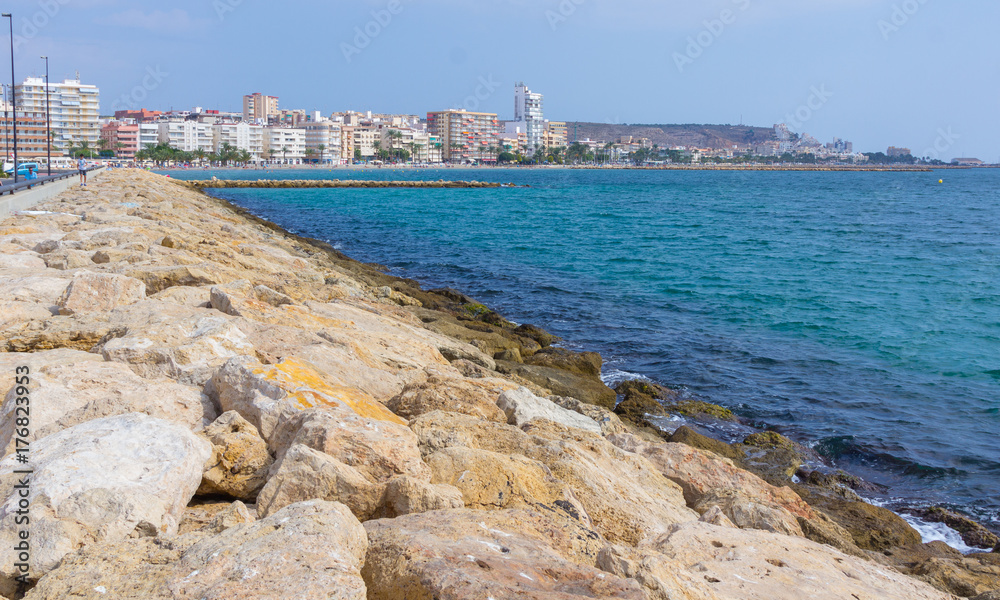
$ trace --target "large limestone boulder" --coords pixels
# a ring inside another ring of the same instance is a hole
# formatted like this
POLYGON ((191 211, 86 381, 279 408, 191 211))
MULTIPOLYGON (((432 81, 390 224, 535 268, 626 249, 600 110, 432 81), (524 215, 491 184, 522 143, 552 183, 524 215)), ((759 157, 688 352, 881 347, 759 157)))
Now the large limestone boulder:
POLYGON ((107 360, 129 364, 136 373, 144 377, 167 377, 186 384, 203 386, 226 361, 235 356, 254 355, 255 351, 246 334, 232 318, 211 310, 194 308, 153 300, 146 300, 133 305, 119 308, 110 313, 110 325, 117 335, 95 347, 107 360))
POLYGON ((428 458, 441 450, 457 447, 484 450, 505 455, 521 454, 546 466, 555 478, 567 485, 593 523, 595 529, 611 541, 636 544, 643 539, 666 531, 670 525, 698 519, 698 514, 686 506, 682 488, 666 478, 645 458, 618 448, 597 434, 543 420, 530 421, 523 432, 516 427, 484 421, 463 415, 438 411, 416 418, 411 425, 419 440, 421 450, 428 458))
POLYGON ((507 417, 497 405, 497 400, 502 392, 516 388, 509 381, 497 379, 461 379, 432 375, 426 382, 408 384, 401 393, 389 400, 387 407, 398 415, 408 419, 438 410, 464 414, 500 423, 507 423, 507 417))
POLYGON ((246 357, 229 360, 213 377, 212 382, 223 411, 235 410, 254 425, 276 451, 275 431, 280 421, 289 419, 302 411, 315 408, 340 409, 353 413, 359 417, 403 426, 407 423, 363 392, 330 382, 325 371, 321 373, 314 365, 299 359, 289 358, 273 365, 263 365, 257 360, 246 357))
MULTIPOLYGON (((262 521, 239 524, 240 518, 230 519, 235 523, 216 534, 216 527, 165 540, 147 537, 124 540, 118 544, 93 547, 67 556, 59 568, 40 580, 25 598, 29 600, 61 600, 74 597, 123 600, 288 600, 365 600, 366 589, 359 571, 367 546, 365 531, 344 505, 315 501, 290 506, 262 521)), ((216 520, 223 521, 227 519, 224 511, 216 520)))
POLYGON ((14 270, 21 269, 31 271, 45 270, 46 266, 45 261, 41 259, 37 253, 31 252, 24 252, 16 254, 0 254, 0 269, 10 269, 14 270))
POLYGON ((790 488, 776 488, 753 474, 737 467, 731 461, 716 454, 679 443, 647 443, 632 435, 620 434, 608 439, 618 447, 645 457, 666 477, 682 487, 687 504, 702 514, 716 505, 739 527, 762 529, 790 535, 804 535, 797 519, 817 519, 815 512, 790 488))
POLYGON ((32 444, 30 490, 24 497, 20 491, 27 475, 14 472, 25 468, 12 454, 0 462, 0 542, 0 593, 10 594, 17 572, 14 546, 21 526, 17 522, 19 510, 30 509, 32 550, 28 578, 35 580, 55 567, 66 554, 91 543, 120 541, 137 530, 171 534, 175 532, 184 509, 193 496, 201 480, 204 464, 211 454, 211 446, 185 426, 134 413, 90 421, 67 429, 32 444))
POLYGON ((0 301, 9 301, 30 303, 40 305, 50 310, 52 314, 58 314, 58 302, 70 284, 71 280, 66 278, 38 276, 25 276, 23 277, 8 277, 0 278, 0 301))
POLYGON ((501 394, 497 402, 498 407, 506 414, 508 423, 520 427, 535 419, 542 419, 591 432, 599 435, 602 433, 601 426, 595 421, 579 413, 563 408, 548 400, 534 395, 530 390, 522 387, 515 390, 507 391, 501 394))
POLYGON ((712 600, 773 600, 874 598, 889 600, 954 600, 952 596, 892 570, 805 539, 756 530, 743 530, 695 522, 674 526, 670 532, 642 544, 639 550, 610 546, 602 551, 598 561, 600 567, 621 577, 632 577, 639 581, 653 600, 683 599, 712 600))
POLYGON ((291 504, 314 499, 343 503, 361 522, 371 519, 379 509, 385 488, 384 484, 375 483, 357 470, 324 453, 297 443, 291 447, 274 467, 265 486, 257 497, 257 513, 259 517, 266 517, 291 504))
POLYGON ((278 457, 295 444, 301 444, 324 453, 357 470, 372 482, 384 484, 400 476, 411 476, 428 483, 431 478, 430 470, 421 458, 416 435, 407 427, 393 422, 363 417, 345 408, 322 408, 303 411, 280 423, 272 436, 271 442, 278 457))
POLYGON ((645 595, 635 582, 599 571, 593 566, 604 543, 597 534, 571 519, 541 512, 523 510, 493 511, 450 510, 429 512, 392 519, 369 521, 364 526, 369 536, 369 547, 362 574, 368 586, 368 600, 387 600, 405 598, 446 598, 457 600, 516 598, 533 599, 644 599, 645 595))
POLYGON ((590 526, 589 518, 566 484, 556 479, 543 464, 520 455, 505 455, 487 451, 460 447, 446 449, 431 455, 427 461, 433 473, 432 482, 451 485, 461 490, 465 506, 481 510, 498 510, 508 508, 520 508, 544 505, 553 510, 566 512, 590 526))
POLYGON ((389 482, 382 500, 382 515, 389 518, 432 511, 465 508, 462 491, 452 485, 428 483, 410 476, 401 476, 389 482))
POLYGON ((58 303, 60 314, 68 315, 83 312, 109 311, 117 307, 136 303, 146 298, 146 288, 144 282, 122 275, 77 271, 58 303))
POLYGON ((255 427, 232 410, 223 414, 202 432, 203 436, 213 444, 213 455, 206 467, 198 494, 221 494, 248 501, 254 501, 267 480, 268 473, 273 461, 267 449, 266 443, 260 436, 255 427))
MULTIPOLYGON (((31 395, 39 400, 32 405, 29 441, 46 437, 69 427, 95 419, 130 413, 140 413, 180 424, 191 430, 200 430, 214 418, 215 410, 209 398, 198 388, 180 384, 164 378, 149 380, 138 377, 125 364, 104 362, 100 356, 81 352, 66 351, 81 361, 77 362, 46 364, 32 371, 29 388, 31 395)), ((6 392, 0 412, 0 447, 5 455, 14 450, 13 437, 17 417, 16 386, 11 386, 6 392)))
POLYGON ((241 598, 284 600, 291 594, 303 600, 366 600, 366 588, 359 571, 369 545, 365 531, 347 508, 341 504, 318 501, 311 501, 288 506, 269 517, 248 526, 233 527, 188 549, 177 565, 177 578, 169 586, 175 597, 193 600, 225 600, 241 598))

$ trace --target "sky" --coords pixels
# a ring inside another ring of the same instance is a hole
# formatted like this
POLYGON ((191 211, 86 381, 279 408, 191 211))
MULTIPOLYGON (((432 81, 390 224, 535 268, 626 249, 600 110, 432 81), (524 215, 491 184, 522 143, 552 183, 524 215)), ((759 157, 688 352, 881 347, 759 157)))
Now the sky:
MULTIPOLYGON (((19 0, 0 3, 13 16, 16 78, 45 74, 41 55, 49 55, 53 81, 80 74, 82 81, 100 86, 102 114, 121 108, 242 110, 242 95, 255 92, 279 96, 281 108, 332 111, 350 110, 418 114, 450 108, 468 108, 513 118, 513 87, 520 80, 545 96, 545 116, 551 120, 629 123, 789 124, 792 129, 829 143, 835 136, 854 142, 856 151, 885 151, 889 145, 910 147, 915 155, 945 159, 969 156, 1000 163, 1000 35, 1000 3, 995 0, 391 0, 284 0, 178 0, 168 3, 137 0, 19 0)), ((0 80, 9 81, 10 71, 0 55, 0 80)))

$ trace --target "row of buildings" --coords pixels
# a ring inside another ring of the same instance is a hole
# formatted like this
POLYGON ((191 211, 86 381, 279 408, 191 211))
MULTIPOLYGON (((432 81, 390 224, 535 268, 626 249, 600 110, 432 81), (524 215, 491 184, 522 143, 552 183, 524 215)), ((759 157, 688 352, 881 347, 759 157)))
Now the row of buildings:
POLYGON ((522 82, 515 87, 514 121, 502 121, 497 114, 454 109, 428 113, 424 116, 342 112, 325 115, 315 111, 281 109, 278 97, 257 93, 244 96, 242 113, 197 108, 187 111, 122 110, 111 117, 100 116, 100 94, 97 86, 83 83, 77 78, 47 85, 44 79, 32 77, 4 92, 1 104, 0 141, 8 158, 13 155, 15 131, 18 156, 23 160, 43 160, 50 150, 54 157, 67 156, 77 149, 86 149, 130 160, 143 148, 165 144, 182 151, 208 155, 230 148, 249 153, 252 162, 341 164, 357 160, 371 160, 404 150, 413 161, 423 163, 474 163, 495 161, 503 151, 530 156, 544 147, 566 147, 566 124, 544 120, 542 95, 531 91, 522 82))

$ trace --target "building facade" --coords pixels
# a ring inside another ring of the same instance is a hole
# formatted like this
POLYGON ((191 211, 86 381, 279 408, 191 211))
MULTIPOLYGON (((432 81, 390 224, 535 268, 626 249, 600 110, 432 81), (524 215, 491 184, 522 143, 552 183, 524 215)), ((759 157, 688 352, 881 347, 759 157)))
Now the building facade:
POLYGON ((278 106, 278 97, 274 96, 267 96, 260 93, 254 93, 243 97, 243 119, 248 122, 258 124, 266 124, 272 119, 277 119, 281 116, 278 106))
POLYGON ((342 126, 338 123, 328 121, 307 123, 300 126, 305 136, 305 149, 314 151, 310 159, 323 164, 341 164, 341 144, 342 126))
POLYGON ((159 143, 168 145, 176 149, 187 152, 200 152, 211 153, 214 147, 212 126, 192 121, 176 121, 159 123, 159 143))
POLYGON ((515 87, 515 99, 514 122, 523 123, 527 142, 527 153, 532 154, 545 146, 545 123, 543 111, 543 95, 532 91, 523 83, 518 83, 515 87))
POLYGON ((444 111, 427 113, 427 132, 439 139, 442 146, 442 159, 447 162, 458 163, 487 162, 495 162, 500 138, 500 129, 498 117, 493 113, 480 113, 456 109, 444 111))
POLYGON ((213 151, 218 154, 226 143, 233 148, 246 151, 250 154, 252 162, 260 162, 264 155, 264 130, 262 126, 243 122, 239 123, 225 123, 212 125, 213 151))
POLYGON ((114 157, 121 158, 134 159, 136 152, 140 149, 139 140, 140 125, 121 121, 111 121, 101 129, 101 138, 104 142, 104 149, 113 153, 114 157))
MULTIPOLYGON (((53 151, 58 150, 60 154, 72 147, 79 147, 84 144, 96 150, 101 131, 99 123, 99 89, 93 85, 82 84, 79 80, 66 80, 62 83, 50 83, 48 87, 48 101, 51 124, 53 151)), ((46 87, 44 78, 28 77, 22 84, 15 86, 15 99, 19 112, 29 115, 39 115, 44 119, 46 112, 46 87)))
MULTIPOLYGON (((19 162, 34 161, 47 157, 45 114, 26 113, 19 110, 15 119, 11 111, 11 105, 3 101, 0 105, 0 144, 2 144, 5 158, 12 161, 14 154, 14 131, 16 127, 17 139, 17 152, 19 162)), ((62 152, 53 147, 52 156, 63 156, 62 152)))
POLYGON ((306 156, 306 135, 303 129, 284 127, 266 127, 264 131, 263 142, 265 156, 272 162, 278 162, 282 164, 301 164, 306 156))

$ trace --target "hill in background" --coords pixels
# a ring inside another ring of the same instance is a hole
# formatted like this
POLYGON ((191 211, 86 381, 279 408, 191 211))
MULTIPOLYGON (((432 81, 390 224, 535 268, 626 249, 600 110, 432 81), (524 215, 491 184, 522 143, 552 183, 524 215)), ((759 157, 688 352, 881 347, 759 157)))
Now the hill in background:
POLYGON ((567 122, 568 141, 588 139, 611 142, 623 137, 647 138, 661 147, 681 146, 718 149, 731 148, 735 145, 742 147, 774 139, 773 128, 747 126, 680 124, 636 124, 632 125, 580 122, 567 122))

